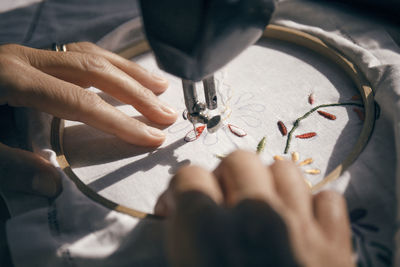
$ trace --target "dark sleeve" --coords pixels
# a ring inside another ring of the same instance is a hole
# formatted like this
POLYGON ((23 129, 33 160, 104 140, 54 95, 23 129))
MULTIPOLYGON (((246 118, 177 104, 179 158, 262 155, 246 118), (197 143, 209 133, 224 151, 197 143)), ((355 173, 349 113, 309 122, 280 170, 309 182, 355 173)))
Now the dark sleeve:
POLYGON ((0 44, 9 43, 16 43, 39 48, 50 47, 53 42, 63 43, 82 41, 88 41, 95 42, 118 26, 138 16, 139 12, 137 2, 133 0, 116 0, 112 1, 106 0, 48 0, 38 3, 34 3, 30 5, 6 12, 0 14, 0 44))
POLYGON ((344 8, 348 8, 351 12, 365 16, 367 16, 372 19, 382 20, 383 21, 400 26, 400 0, 324 0, 328 4, 339 5, 344 8))

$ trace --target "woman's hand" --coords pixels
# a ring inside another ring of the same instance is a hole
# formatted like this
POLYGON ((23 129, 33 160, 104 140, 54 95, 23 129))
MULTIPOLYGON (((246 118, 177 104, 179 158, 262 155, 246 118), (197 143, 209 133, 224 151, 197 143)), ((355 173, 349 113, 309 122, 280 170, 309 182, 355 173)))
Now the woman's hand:
MULTIPOLYGON (((177 119, 177 113, 166 104, 160 101, 156 95, 160 94, 166 90, 168 83, 165 79, 155 76, 136 64, 91 43, 82 42, 67 44, 67 52, 59 52, 35 49, 13 44, 0 46, 0 105, 5 104, 15 107, 28 107, 49 113, 61 118, 80 121, 116 136, 130 143, 145 146, 159 146, 165 139, 164 132, 128 116, 104 101, 96 94, 83 88, 93 85, 123 102, 130 104, 151 121, 156 123, 166 125, 171 124, 177 119)), ((32 153, 18 149, 8 147, 0 143, 0 185, 4 191, 22 191, 50 197, 57 196, 61 191, 61 183, 57 170, 47 161, 41 157, 32 153)))
POLYGON ((157 146, 163 143, 165 136, 162 131, 128 116, 104 101, 97 94, 83 89, 93 85, 123 102, 130 104, 151 121, 160 124, 167 125, 173 123, 177 117, 177 113, 170 107, 158 99, 156 95, 164 92, 168 85, 167 81, 153 75, 138 65, 92 44, 84 42, 67 44, 67 52, 58 52, 35 49, 12 44, 0 46, 0 104, 7 104, 14 107, 23 106, 37 109, 65 119, 80 121, 104 131, 115 135, 129 143, 145 146, 157 146))
POLYGON ((12 148, 0 143, 0 181, 1 191, 6 192, 21 192, 34 194, 47 197, 56 197, 61 191, 61 183, 60 176, 56 168, 39 155, 20 149, 12 148))
POLYGON ((200 167, 191 166, 182 168, 172 179, 168 189, 160 197, 155 208, 155 215, 167 216, 167 250, 169 259, 173 266, 307 266, 344 267, 353 266, 349 224, 345 202, 342 196, 329 190, 313 196, 304 181, 301 173, 293 163, 281 160, 268 167, 264 166, 257 155, 249 152, 237 151, 225 158, 212 174, 200 167))

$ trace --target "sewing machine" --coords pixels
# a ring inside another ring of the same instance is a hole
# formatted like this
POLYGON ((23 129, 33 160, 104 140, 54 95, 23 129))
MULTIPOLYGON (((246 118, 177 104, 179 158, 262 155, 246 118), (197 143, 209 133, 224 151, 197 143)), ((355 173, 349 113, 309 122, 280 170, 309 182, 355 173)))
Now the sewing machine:
POLYGON ((206 124, 208 132, 212 133, 218 130, 221 125, 221 117, 216 110, 218 106, 218 102, 213 74, 234 58, 246 48, 258 40, 269 21, 275 6, 274 0, 171 0, 167 1, 149 0, 140 0, 142 15, 147 38, 154 52, 159 67, 164 70, 182 79, 182 84, 186 109, 182 115, 192 123, 195 131, 196 123, 206 124), (205 103, 198 100, 196 85, 197 81, 202 81, 204 87, 205 103))

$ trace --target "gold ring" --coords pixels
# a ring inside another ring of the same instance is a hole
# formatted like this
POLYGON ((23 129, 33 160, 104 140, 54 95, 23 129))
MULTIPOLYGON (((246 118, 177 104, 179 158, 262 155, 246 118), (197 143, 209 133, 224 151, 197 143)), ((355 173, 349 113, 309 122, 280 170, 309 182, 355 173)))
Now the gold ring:
POLYGON ((52 46, 52 50, 58 52, 65 52, 67 51, 66 44, 61 44, 53 43, 52 46))

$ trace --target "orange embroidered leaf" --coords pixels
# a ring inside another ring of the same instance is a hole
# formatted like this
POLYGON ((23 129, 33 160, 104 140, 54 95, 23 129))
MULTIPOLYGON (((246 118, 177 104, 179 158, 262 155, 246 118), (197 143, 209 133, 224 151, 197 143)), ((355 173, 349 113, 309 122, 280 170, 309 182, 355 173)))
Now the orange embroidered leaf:
POLYGON ((300 135, 296 135, 296 138, 305 139, 311 138, 317 135, 315 132, 308 132, 310 133, 305 133, 300 135))
POLYGON ((317 112, 322 116, 330 120, 336 120, 336 116, 330 113, 323 111, 318 110, 317 112))

